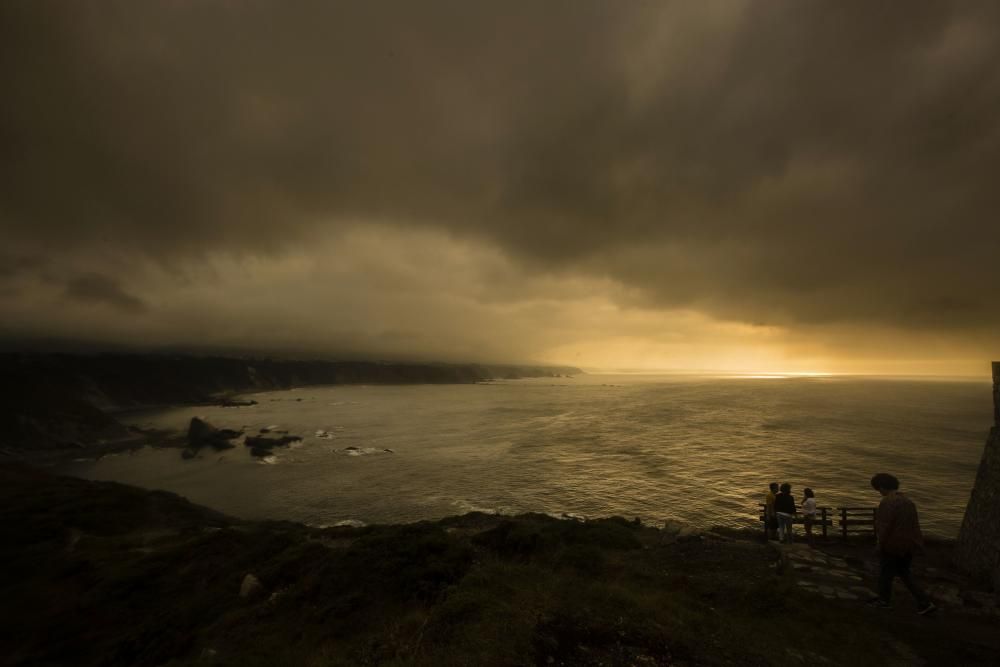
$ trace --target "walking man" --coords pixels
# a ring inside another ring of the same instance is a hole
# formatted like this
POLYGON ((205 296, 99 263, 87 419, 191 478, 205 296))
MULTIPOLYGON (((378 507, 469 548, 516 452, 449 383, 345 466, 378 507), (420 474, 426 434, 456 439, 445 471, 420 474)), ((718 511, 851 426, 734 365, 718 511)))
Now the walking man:
POLYGON ((894 579, 898 576, 917 601, 917 613, 923 615, 934 611, 936 607, 912 579, 911 564, 914 553, 922 549, 922 539, 916 506, 912 501, 899 491, 899 480, 889 473, 878 473, 871 478, 871 486, 883 496, 876 513, 876 531, 880 560, 879 595, 870 601, 869 605, 880 608, 890 608, 894 579))

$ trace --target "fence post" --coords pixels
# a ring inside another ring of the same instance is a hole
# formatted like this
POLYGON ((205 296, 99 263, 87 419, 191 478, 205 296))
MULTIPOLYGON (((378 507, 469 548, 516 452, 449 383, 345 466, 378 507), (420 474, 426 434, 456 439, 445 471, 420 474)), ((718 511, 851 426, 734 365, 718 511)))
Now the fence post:
POLYGON ((847 508, 840 508, 841 512, 841 521, 842 537, 846 542, 847 538, 847 508))
POLYGON ((825 541, 827 537, 827 508, 823 507, 821 510, 822 532, 825 541))

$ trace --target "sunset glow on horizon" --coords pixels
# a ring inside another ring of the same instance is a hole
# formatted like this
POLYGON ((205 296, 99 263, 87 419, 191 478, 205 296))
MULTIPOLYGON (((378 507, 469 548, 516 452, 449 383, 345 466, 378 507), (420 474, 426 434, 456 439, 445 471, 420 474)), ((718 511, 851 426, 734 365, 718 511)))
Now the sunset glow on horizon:
POLYGON ((88 3, 5 3, 0 29, 5 95, 0 131, 10 145, 0 158, 0 311, 0 342, 9 348, 86 346, 418 361, 531 362, 645 370, 987 376, 989 359, 1000 356, 1000 295, 995 274, 1000 248, 995 175, 1000 172, 998 77, 1000 10, 989 4, 926 3, 908 7, 906 18, 860 6, 811 11, 797 4, 588 3, 570 15, 555 6, 392 3, 391 22, 384 6, 262 3, 252 12, 226 3, 127 3, 106 14, 88 3), (518 35, 516 47, 495 35, 518 35))

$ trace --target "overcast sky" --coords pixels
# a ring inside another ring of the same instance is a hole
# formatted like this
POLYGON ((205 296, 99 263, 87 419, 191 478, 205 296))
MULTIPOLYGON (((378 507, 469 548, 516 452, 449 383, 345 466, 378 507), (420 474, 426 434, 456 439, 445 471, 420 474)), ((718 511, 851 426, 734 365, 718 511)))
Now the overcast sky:
POLYGON ((541 361, 589 367, 986 374, 1000 346, 1000 2, 584 2, 307 2, 3 0, 0 4, 0 336, 171 345, 458 361, 541 361))

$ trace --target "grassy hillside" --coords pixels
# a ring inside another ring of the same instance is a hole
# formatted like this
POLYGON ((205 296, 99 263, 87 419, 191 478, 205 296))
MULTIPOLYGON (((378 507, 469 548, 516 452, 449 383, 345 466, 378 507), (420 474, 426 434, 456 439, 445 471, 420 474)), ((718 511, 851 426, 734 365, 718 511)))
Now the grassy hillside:
POLYGON ((584 522, 562 521, 539 515, 504 517, 477 514, 409 525, 318 529, 292 523, 239 521, 194 505, 172 494, 52 476, 29 467, 0 466, 0 512, 6 535, 0 547, 0 652, 6 664, 142 665, 171 664, 240 665, 420 665, 908 664, 915 655, 939 665, 956 659, 966 664, 990 664, 997 648, 956 639, 945 622, 871 610, 856 602, 824 599, 804 592, 776 565, 777 551, 757 542, 694 534, 681 537, 619 518, 584 522), (240 597, 241 584, 250 572, 262 583, 256 594, 240 597))

